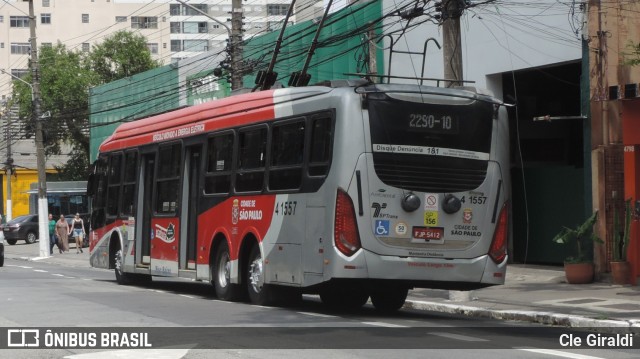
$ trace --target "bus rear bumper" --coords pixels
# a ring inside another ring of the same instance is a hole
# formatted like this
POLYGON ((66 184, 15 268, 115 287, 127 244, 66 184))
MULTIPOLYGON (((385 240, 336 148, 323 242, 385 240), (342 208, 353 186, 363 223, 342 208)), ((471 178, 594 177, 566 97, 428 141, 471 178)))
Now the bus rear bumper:
POLYGON ((385 256, 365 251, 368 275, 370 280, 399 280, 411 287, 468 290, 476 289, 488 286, 505 284, 507 258, 500 264, 495 263, 486 255, 469 259, 451 259, 385 256))

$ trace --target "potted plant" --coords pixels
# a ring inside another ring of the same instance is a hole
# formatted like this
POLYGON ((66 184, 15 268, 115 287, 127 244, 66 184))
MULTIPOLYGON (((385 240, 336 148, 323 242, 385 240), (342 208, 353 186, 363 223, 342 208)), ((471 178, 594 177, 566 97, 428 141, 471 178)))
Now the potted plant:
POLYGON ((630 235, 631 213, 631 199, 627 199, 625 202, 625 218, 623 230, 621 231, 617 212, 614 206, 614 221, 613 260, 610 262, 612 279, 613 283, 618 284, 629 284, 630 267, 627 258, 627 251, 630 235))
POLYGON ((594 265, 587 255, 587 247, 589 242, 600 243, 604 242, 593 232, 593 227, 597 219, 597 212, 594 212, 585 222, 574 229, 565 227, 552 239, 554 243, 572 246, 574 253, 566 258, 564 264, 565 275, 568 283, 573 284, 581 284, 593 282, 594 272, 594 265))

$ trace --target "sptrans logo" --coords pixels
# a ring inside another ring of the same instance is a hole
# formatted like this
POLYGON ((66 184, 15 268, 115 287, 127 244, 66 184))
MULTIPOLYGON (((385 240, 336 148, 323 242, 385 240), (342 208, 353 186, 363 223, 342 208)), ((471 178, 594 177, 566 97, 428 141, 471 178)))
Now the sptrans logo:
POLYGON ((232 212, 232 224, 237 224, 239 219, 239 211, 240 213, 239 205, 239 201, 238 199, 234 199, 233 201, 232 212))

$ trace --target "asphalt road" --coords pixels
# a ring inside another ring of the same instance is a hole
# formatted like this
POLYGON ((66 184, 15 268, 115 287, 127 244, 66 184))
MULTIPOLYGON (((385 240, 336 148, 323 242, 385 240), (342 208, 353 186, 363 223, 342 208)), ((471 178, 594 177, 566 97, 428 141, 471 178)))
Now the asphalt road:
POLYGON ((116 283, 113 272, 94 268, 67 267, 48 263, 7 259, 4 267, 0 269, 0 311, 0 328, 36 328, 43 331, 82 333, 91 332, 147 332, 152 348, 128 350, 110 348, 82 349, 69 345, 54 349, 4 349, 0 351, 0 358, 48 358, 55 357, 82 358, 219 358, 387 358, 391 357, 424 358, 582 358, 638 358, 637 351, 622 349, 579 349, 558 347, 558 337, 572 332, 565 328, 543 327, 525 323, 510 323, 414 310, 403 310, 392 315, 381 315, 368 305, 359 311, 347 313, 327 310, 315 296, 307 296, 298 308, 273 308, 221 301, 216 298, 210 285, 179 279, 156 279, 146 286, 121 286, 116 283))

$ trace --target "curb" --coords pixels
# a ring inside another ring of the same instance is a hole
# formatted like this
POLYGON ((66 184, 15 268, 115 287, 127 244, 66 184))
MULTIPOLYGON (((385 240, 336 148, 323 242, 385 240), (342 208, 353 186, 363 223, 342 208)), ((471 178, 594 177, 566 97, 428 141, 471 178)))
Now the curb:
POLYGON ((463 315, 473 317, 503 320, 523 321, 540 324, 562 326, 576 328, 587 328, 606 333, 636 333, 640 332, 640 321, 634 320, 629 321, 617 320, 601 320, 580 316, 549 312, 520 311, 516 310, 498 310, 468 306, 424 301, 406 300, 404 308, 438 312, 463 315))

